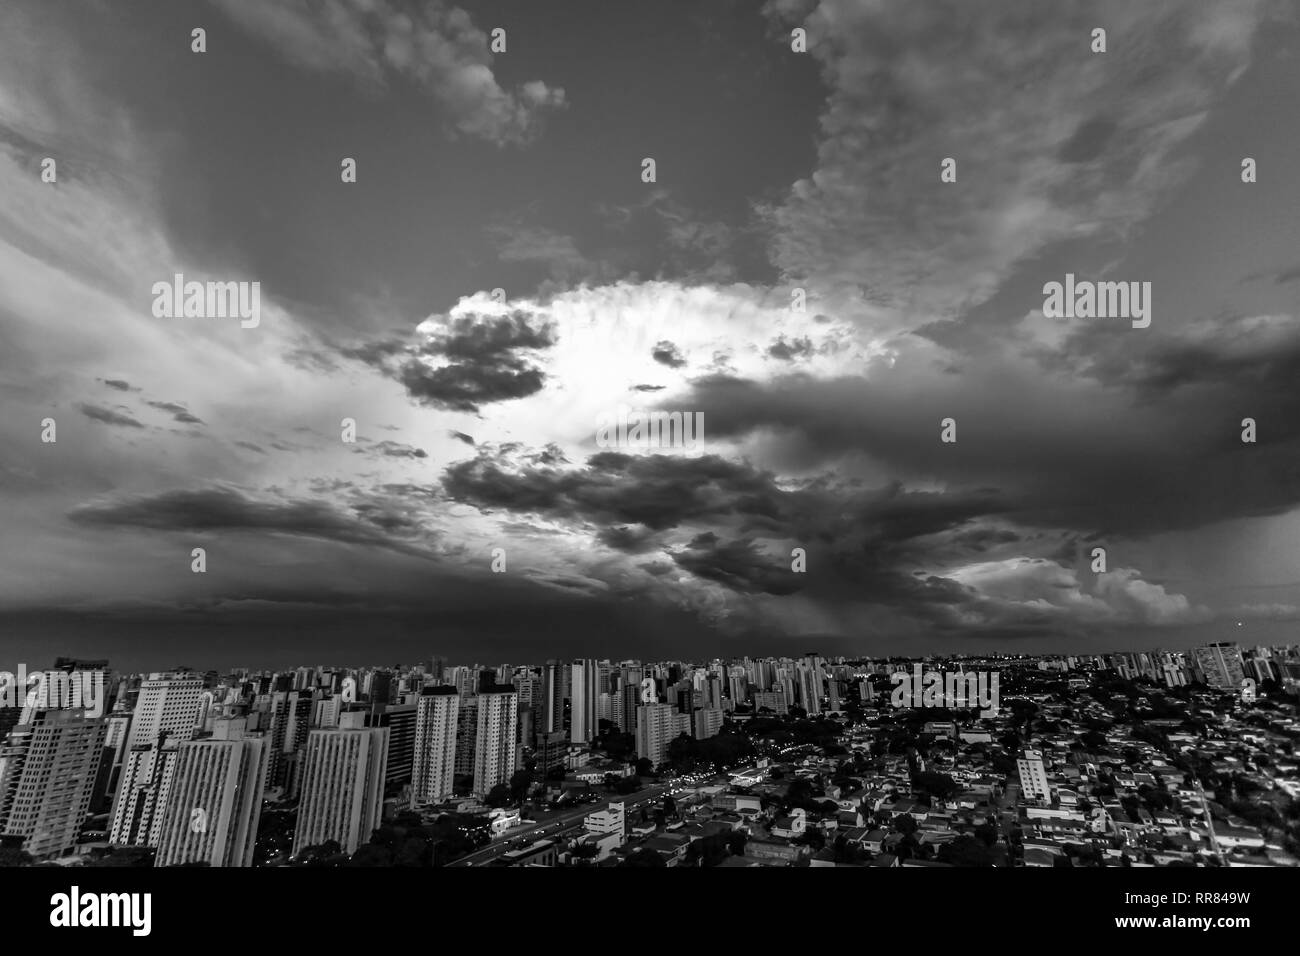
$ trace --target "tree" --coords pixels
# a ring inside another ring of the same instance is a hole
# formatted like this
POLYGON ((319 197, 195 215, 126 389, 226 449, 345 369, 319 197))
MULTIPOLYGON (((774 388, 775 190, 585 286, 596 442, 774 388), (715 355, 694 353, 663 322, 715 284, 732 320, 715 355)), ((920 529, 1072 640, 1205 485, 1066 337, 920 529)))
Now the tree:
POLYGON ((1107 745, 1108 741, 1105 735, 1094 730, 1089 730, 1079 736, 1080 741, 1087 747, 1092 750, 1104 749, 1107 745))
POLYGON ((350 867, 391 867, 393 862, 393 855, 391 850, 385 847, 371 843, 360 845, 346 865, 350 867))
POLYGON ((942 862, 950 863, 955 866, 974 867, 985 867, 993 865, 993 856, 988 845, 968 834, 963 834, 938 848, 937 859, 942 862))
POLYGON ((484 802, 490 807, 496 808, 506 806, 511 800, 510 788, 500 783, 493 786, 486 796, 484 802))
POLYGON ((514 772, 510 778, 509 789, 511 800, 516 803, 522 803, 527 796, 528 792, 531 787, 533 778, 531 770, 521 769, 514 772))
POLYGON ((939 799, 943 799, 956 793, 960 788, 953 778, 947 774, 930 771, 924 771, 912 775, 913 787, 926 792, 939 799))
POLYGON ((809 827, 801 834, 791 839, 791 843, 798 845, 806 845, 816 850, 822 849, 825 845, 825 835, 820 827, 809 827))

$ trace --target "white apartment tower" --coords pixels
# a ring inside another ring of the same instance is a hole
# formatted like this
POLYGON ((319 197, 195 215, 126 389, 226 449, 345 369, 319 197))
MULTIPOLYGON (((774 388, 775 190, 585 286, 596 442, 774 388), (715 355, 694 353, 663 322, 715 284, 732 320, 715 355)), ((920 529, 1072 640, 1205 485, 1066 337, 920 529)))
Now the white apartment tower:
POLYGON ((149 746, 139 745, 128 753, 123 767, 118 794, 113 807, 109 842, 119 845, 157 847, 160 838, 163 816, 178 754, 178 741, 159 741, 149 746))
POLYGON ((183 741, 192 739, 203 705, 203 683, 200 678, 154 675, 142 682, 133 714, 125 749, 126 753, 141 745, 153 746, 164 731, 172 740, 183 741))
POLYGON ((452 795, 456 763, 460 697, 453 686, 432 686, 424 688, 417 705, 411 795, 412 806, 435 804, 450 799, 452 795))
POLYGON ((155 866, 172 866, 190 862, 205 862, 214 867, 251 867, 268 769, 270 740, 262 735, 247 735, 245 718, 224 718, 216 720, 212 738, 181 742, 166 804, 155 866))
POLYGON ((1051 797, 1051 790, 1047 777, 1042 752, 1035 750, 1024 750, 1017 761, 1022 794, 1028 799, 1048 801, 1051 797))
POLYGON ((334 840, 349 854, 354 853, 381 823, 389 730, 382 727, 364 727, 364 712, 344 713, 339 728, 317 729, 310 732, 303 752, 304 770, 293 853, 334 840))
POLYGON ((517 724, 518 694, 512 689, 498 688, 481 693, 478 698, 477 728, 474 761, 474 779, 473 792, 479 796, 486 796, 496 784, 509 784, 511 776, 517 768, 517 724))

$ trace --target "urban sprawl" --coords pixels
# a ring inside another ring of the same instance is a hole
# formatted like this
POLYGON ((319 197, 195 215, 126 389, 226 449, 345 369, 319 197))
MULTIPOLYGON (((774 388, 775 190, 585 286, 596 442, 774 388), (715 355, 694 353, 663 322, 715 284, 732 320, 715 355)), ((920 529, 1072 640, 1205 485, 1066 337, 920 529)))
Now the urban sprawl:
POLYGON ((965 866, 1028 867, 1295 866, 1300 860, 1299 647, 1242 647, 1226 641, 1186 650, 1080 656, 1002 656, 856 660, 818 655, 696 663, 583 660, 516 666, 451 665, 440 657, 414 666, 354 668, 316 666, 281 672, 113 674, 108 662, 59 658, 30 697, 20 686, 0 713, 0 866, 965 866), (79 694, 94 683, 105 691, 93 710, 79 694))

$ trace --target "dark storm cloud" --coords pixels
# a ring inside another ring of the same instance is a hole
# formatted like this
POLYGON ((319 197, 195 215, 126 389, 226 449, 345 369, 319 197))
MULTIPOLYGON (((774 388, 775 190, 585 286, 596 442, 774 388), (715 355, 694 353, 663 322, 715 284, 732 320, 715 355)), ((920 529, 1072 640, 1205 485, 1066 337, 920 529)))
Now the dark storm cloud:
POLYGON ((1117 125, 1113 120, 1103 117, 1096 117, 1082 122, 1068 141, 1063 143, 1057 157, 1060 161, 1068 163, 1086 163, 1098 158, 1118 129, 1117 125))
POLYGON ((403 384, 409 396, 422 404, 453 411, 477 412, 482 405, 526 397, 542 389, 546 375, 528 358, 530 353, 550 348, 555 343, 553 330, 547 322, 520 309, 503 316, 467 315, 444 319, 416 345, 408 345, 396 340, 383 340, 341 350, 341 354, 377 367, 403 384), (442 361, 447 364, 431 364, 428 360, 442 361))
POLYGON ((794 572, 789 565, 762 552, 752 540, 744 538, 722 543, 714 533, 704 533, 694 538, 686 548, 673 554, 672 558, 681 567, 698 577, 718 582, 737 592, 787 595, 801 590, 803 583, 802 575, 794 572))
POLYGON ((806 337, 798 338, 788 342, 783 334, 770 345, 767 351, 770 356, 785 361, 792 361, 813 354, 814 348, 810 339, 806 337))
MULTIPOLYGON (((907 491, 899 481, 871 490, 825 478, 786 491, 771 476, 748 465, 713 457, 633 456, 608 451, 591 457, 583 468, 565 470, 535 464, 523 467, 503 456, 485 452, 474 460, 449 466, 443 480, 449 498, 490 511, 499 509, 601 528, 595 534, 604 545, 630 555, 665 550, 677 567, 741 595, 788 595, 800 591, 828 606, 865 602, 890 607, 914 620, 958 622, 963 612, 954 608, 975 602, 975 590, 933 573, 914 574, 944 557, 963 559, 1016 539, 1015 534, 980 523, 1010 510, 1006 501, 992 489, 927 492, 907 491), (790 567, 790 543, 805 548, 815 572, 795 577, 790 567), (719 530, 695 530, 683 541, 680 531, 700 527, 719 530), (760 547, 759 536, 780 544, 760 547)), ((997 601, 980 612, 988 619, 997 615, 997 601)), ((642 567, 654 574, 666 573, 663 566, 653 563, 642 567)))
POLYGON ((603 528, 598 532, 597 539, 608 547, 630 554, 649 552, 658 548, 657 533, 643 526, 616 525, 603 528))
POLYGON ((1288 413, 1300 410, 1300 395, 1294 387, 1300 370, 1300 316, 1243 317, 1223 317, 1191 327, 1177 337, 1150 337, 1137 343, 1119 342, 1087 326, 1071 337, 1058 357, 1060 364, 1109 386, 1118 385, 1132 387, 1148 399, 1187 387, 1220 387, 1235 393, 1248 403, 1269 395, 1286 400, 1288 413))
MULTIPOLYGON (((1121 390, 1083 393, 1024 379, 992 365, 958 375, 901 366, 896 369, 874 368, 868 376, 821 381, 797 375, 762 384, 725 375, 698 380, 685 405, 705 410, 712 436, 739 439, 761 430, 785 440, 806 465, 828 465, 847 455, 866 454, 895 473, 914 480, 942 479, 956 487, 995 487, 1017 501, 1015 521, 1039 526, 1133 534, 1188 528, 1229 517, 1277 513, 1300 501, 1300 459, 1292 448, 1242 445, 1239 419, 1261 405, 1258 395, 1242 412, 1207 393, 1169 396, 1161 403, 1143 403, 1121 390), (951 415, 958 421, 958 442, 940 443, 940 420, 951 415), (1248 469, 1243 454, 1252 455, 1248 469)), ((1289 435, 1295 418, 1270 423, 1289 435)))
POLYGON ((756 471, 748 465, 714 457, 633 456, 615 452, 602 452, 589 458, 583 470, 563 470, 554 467, 512 468, 488 453, 447 467, 442 484, 451 499, 485 508, 497 508, 607 523, 637 523, 653 530, 665 530, 690 519, 739 514, 751 519, 776 521, 783 512, 788 494, 777 488, 771 476, 756 471))
POLYGON ((112 410, 86 403, 80 403, 77 407, 85 416, 93 420, 104 424, 144 429, 144 425, 129 415, 112 410))
POLYGON ((277 533, 384 548, 412 555, 427 556, 424 552, 389 536, 392 531, 413 531, 415 527, 382 508, 377 502, 365 502, 358 510, 361 520, 324 501, 257 498, 230 487, 216 487, 194 490, 175 490, 155 494, 121 495, 82 504, 69 512, 68 518, 81 525, 98 528, 131 528, 154 531, 183 532, 237 531, 277 533))
POLYGON ((400 380, 411 397, 423 404, 452 411, 477 412, 483 404, 522 398, 540 391, 544 384, 545 376, 540 370, 515 359, 502 359, 493 365, 454 364, 431 369, 418 362, 410 362, 402 368, 400 380))
POLYGON ((651 354, 654 361, 671 368, 679 368, 685 365, 686 361, 677 346, 672 342, 665 340, 657 343, 652 349, 651 354))

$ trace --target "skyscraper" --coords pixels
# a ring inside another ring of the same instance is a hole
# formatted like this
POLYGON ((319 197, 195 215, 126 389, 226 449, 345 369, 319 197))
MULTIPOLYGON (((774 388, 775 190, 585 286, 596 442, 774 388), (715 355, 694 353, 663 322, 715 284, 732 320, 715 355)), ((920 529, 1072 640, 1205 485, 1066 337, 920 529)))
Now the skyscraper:
POLYGON ((137 746, 154 744, 161 733, 166 733, 169 739, 180 741, 188 740, 193 736, 203 702, 203 683, 201 679, 182 675, 154 675, 142 683, 133 713, 125 751, 129 752, 137 746))
POLYGON ((570 728, 570 739, 577 744, 591 741, 596 736, 597 720, 597 708, 599 693, 599 671, 597 661, 588 659, 580 659, 573 662, 571 669, 570 728))
POLYGON ((156 847, 160 838, 163 815, 178 753, 178 741, 168 741, 163 735, 151 745, 141 745, 128 752, 121 776, 119 792, 113 808, 109 836, 110 842, 120 845, 156 847))
POLYGON ((542 673, 542 697, 540 707, 540 715, 536 725, 538 736, 564 730, 564 664, 556 660, 547 660, 542 673))
POLYGON ((682 733, 691 734, 691 719, 689 714, 680 714, 673 705, 661 703, 645 704, 638 708, 636 730, 636 752, 639 758, 648 759, 655 768, 665 761, 669 743, 682 733))
POLYGON ((24 837, 24 850, 39 860, 58 857, 72 848, 89 809, 99 765, 103 757, 107 726, 102 718, 87 718, 82 710, 31 710, 27 722, 17 724, 0 750, 0 835, 24 837))
POLYGON ((1206 681, 1210 686, 1232 690, 1240 688, 1244 673, 1242 658, 1238 644, 1231 642, 1219 642, 1195 648, 1193 654, 1198 667, 1204 675, 1206 681))
POLYGON ((269 739, 246 733, 246 721, 243 717, 217 719, 212 738, 181 742, 164 813, 156 861, 156 866, 172 866, 190 862, 205 862, 212 866, 251 866, 268 768, 269 739))
POLYGON ((387 728, 389 732, 386 780, 390 783, 409 783, 412 779, 417 729, 418 705, 414 703, 402 704, 390 704, 370 718, 370 725, 387 728))
POLYGON ((434 804, 447 800, 453 795, 460 713, 460 698, 453 686, 430 686, 424 688, 417 704, 413 760, 411 800, 413 806, 434 804))
POLYGON ((303 780, 293 850, 295 855, 307 846, 316 846, 331 840, 337 841, 345 852, 353 854, 381 823, 388 736, 388 729, 364 726, 364 713, 344 713, 339 728, 311 730, 303 752, 303 780))
POLYGON ((454 773, 458 775, 470 776, 474 773, 477 738, 477 715, 479 702, 476 696, 460 696, 459 701, 459 708, 454 757, 454 773))
POLYGON ((517 733, 516 729, 518 696, 513 688, 497 687, 479 695, 475 752, 473 792, 480 797, 485 796, 498 784, 509 784, 511 776, 517 768, 517 733))

